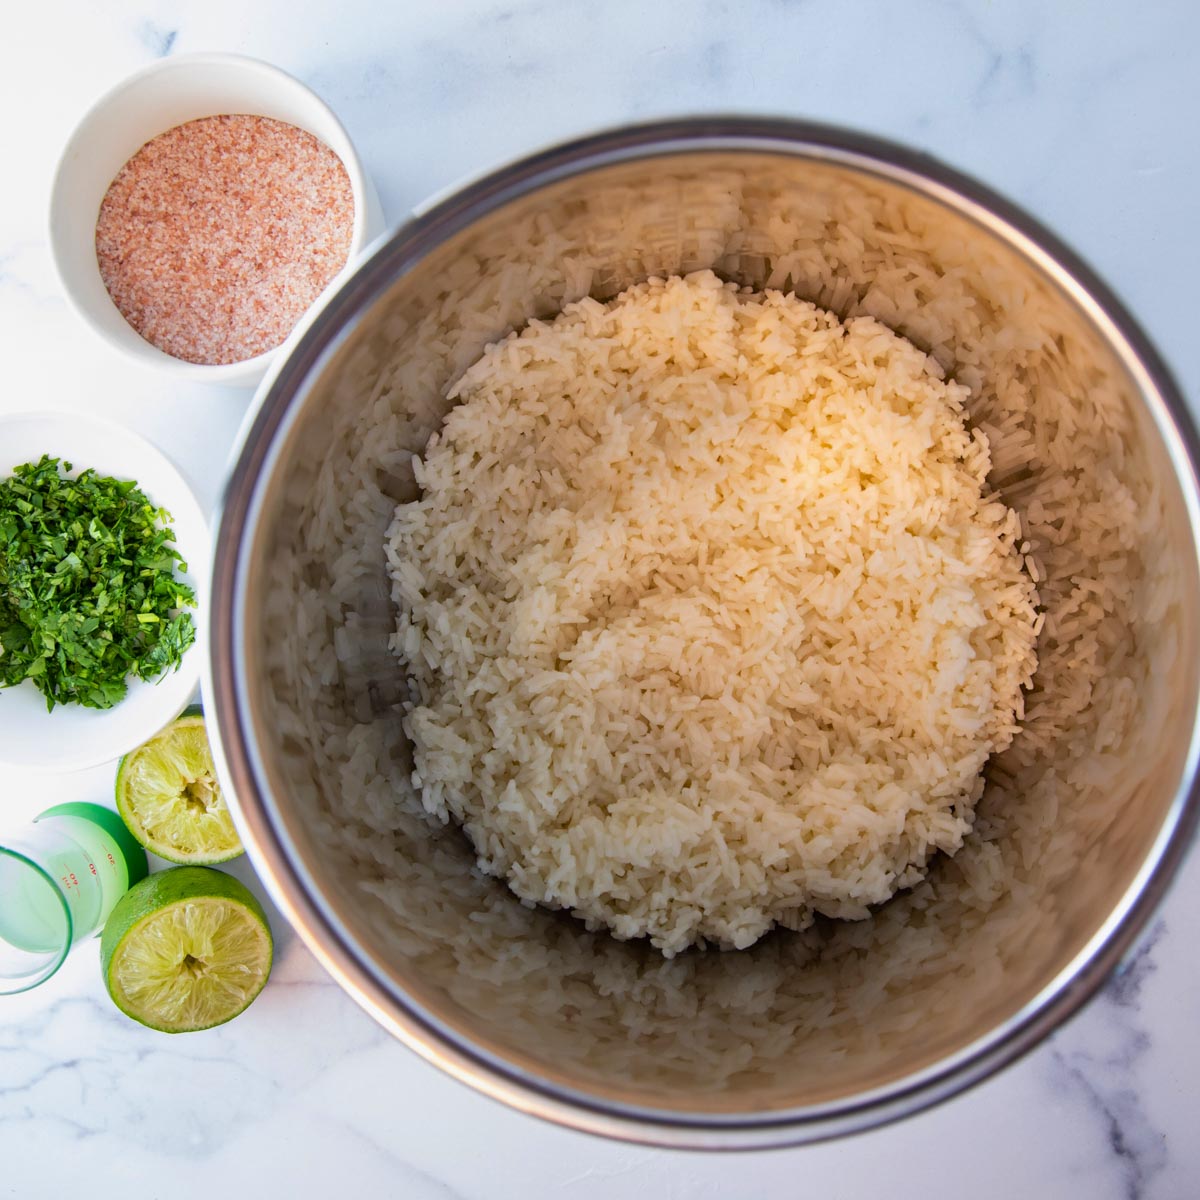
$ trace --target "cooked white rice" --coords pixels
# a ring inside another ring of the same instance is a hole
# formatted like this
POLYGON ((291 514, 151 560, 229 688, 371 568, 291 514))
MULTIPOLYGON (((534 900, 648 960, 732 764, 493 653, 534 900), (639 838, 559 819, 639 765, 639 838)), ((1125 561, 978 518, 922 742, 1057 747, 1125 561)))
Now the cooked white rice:
POLYGON ((859 182, 820 189, 804 174, 782 187, 774 164, 697 177, 681 169, 627 188, 583 182, 567 209, 510 215, 409 276, 377 321, 340 356, 305 409, 303 436, 261 544, 261 605, 248 606, 249 644, 262 654, 260 735, 270 753, 275 791, 301 830, 316 888, 337 903, 366 960, 386 965, 414 1000, 529 1072, 629 1096, 630 1102, 725 1111, 753 1094, 757 1112, 851 1094, 959 1050, 1044 990, 1089 937, 1100 889, 1115 897, 1144 861, 1144 806, 1165 794, 1187 744, 1167 703, 1190 687, 1189 594, 1171 556, 1171 513, 1133 418, 1128 382, 1050 285, 1015 279, 1010 261, 967 237, 942 212, 859 182), (918 344, 970 391, 971 420, 991 444, 990 484, 1022 518, 1021 552, 1037 576, 1044 623, 1020 736, 990 763, 972 834, 955 857, 939 856, 923 880, 863 921, 817 922, 805 932, 765 938, 742 954, 688 953, 666 960, 643 939, 624 943, 543 907, 520 905, 505 885, 480 873, 464 836, 424 812, 399 724, 405 677, 387 643, 396 622, 382 545, 397 503, 417 496, 410 466, 452 407, 446 391, 493 340, 588 295, 610 298, 632 282, 712 266, 724 277, 800 295, 848 320, 869 315, 918 344))
POLYGON ((1036 593, 1019 555, 1020 521, 986 486, 991 463, 986 435, 967 426, 968 388, 946 380, 936 361, 869 316, 846 320, 782 292, 749 293, 706 272, 636 285, 607 305, 588 298, 489 347, 450 392, 459 401, 415 468, 421 499, 398 506, 386 546, 400 622, 393 643, 415 686, 405 717, 422 802, 432 815, 462 823, 486 872, 503 877, 521 899, 562 908, 625 939, 645 935, 668 956, 700 940, 746 948, 776 923, 802 930, 816 914, 853 919, 920 879, 933 852, 955 853, 971 828, 985 761, 1012 741, 1035 666, 1036 593))

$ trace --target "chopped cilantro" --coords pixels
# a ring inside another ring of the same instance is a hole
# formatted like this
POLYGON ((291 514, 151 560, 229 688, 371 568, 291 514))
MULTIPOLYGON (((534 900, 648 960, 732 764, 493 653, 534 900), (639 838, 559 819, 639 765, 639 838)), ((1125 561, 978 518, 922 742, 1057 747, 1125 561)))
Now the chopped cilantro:
POLYGON ((169 513, 154 507, 135 482, 100 476, 87 469, 74 478, 60 473, 60 460, 44 454, 38 462, 19 465, 10 478, 0 480, 0 688, 31 679, 46 697, 49 711, 58 703, 75 703, 94 708, 108 709, 125 697, 129 675, 150 681, 179 664, 196 637, 193 617, 180 609, 195 606, 194 592, 175 575, 187 566, 174 548, 169 513))

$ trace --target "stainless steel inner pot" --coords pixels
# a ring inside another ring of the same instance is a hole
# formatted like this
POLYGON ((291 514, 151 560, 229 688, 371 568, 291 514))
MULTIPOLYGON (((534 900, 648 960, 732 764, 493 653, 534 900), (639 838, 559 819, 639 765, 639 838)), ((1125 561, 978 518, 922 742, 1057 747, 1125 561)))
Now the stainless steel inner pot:
POLYGON ((1020 1055, 1086 1001, 1131 943, 1170 881, 1197 818, 1197 436, 1175 385, 1147 340, 1108 290, 1054 238, 998 197, 925 157, 844 131, 780 121, 707 118, 615 131, 545 152, 472 183, 409 220, 370 255, 308 329, 266 388, 228 487, 212 581, 209 687, 223 772, 252 858, 284 912, 339 983, 398 1038, 460 1079, 523 1110, 592 1132, 675 1146, 738 1147, 802 1142, 864 1128, 943 1099, 1020 1055), (1020 513, 1045 578, 1042 665, 1022 738, 993 766, 972 843, 866 922, 823 923, 807 936, 776 932, 747 952, 691 952, 666 963, 651 949, 589 932, 567 915, 522 907, 501 884, 477 874, 463 835, 426 820, 412 793, 401 713, 406 677, 386 644, 394 622, 381 544, 394 503, 414 495, 410 462, 446 413, 445 388, 489 341, 586 293, 605 299, 636 280, 708 267, 749 285, 787 288, 843 314, 871 313, 908 335, 975 391, 974 421, 1010 432, 995 444, 994 485, 1020 513))

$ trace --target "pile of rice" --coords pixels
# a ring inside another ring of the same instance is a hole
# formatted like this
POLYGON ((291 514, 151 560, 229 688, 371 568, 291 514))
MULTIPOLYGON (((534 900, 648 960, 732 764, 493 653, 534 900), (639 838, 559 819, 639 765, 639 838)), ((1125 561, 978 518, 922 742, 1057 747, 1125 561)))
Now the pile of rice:
POLYGON ((403 722, 414 748, 414 779, 427 812, 462 824, 485 872, 503 878, 522 900, 564 909, 625 939, 646 935, 667 957, 699 941, 746 948, 776 924, 803 930, 816 914, 852 919, 920 880, 934 852, 955 853, 971 828, 985 762, 1012 742, 1036 665, 1037 593, 1022 564, 1020 520, 988 487, 989 440, 966 423, 968 388, 946 380, 936 361, 868 315, 846 320, 782 292, 741 290, 706 272, 633 286, 608 305, 586 298, 490 347, 449 392, 458 403, 414 467, 421 498, 398 506, 385 546, 400 621, 392 643, 414 688, 403 722))
POLYGON ((246 609, 263 711, 259 728, 279 799, 302 829, 315 888, 338 904, 365 961, 400 981, 415 1001, 523 1070, 648 1105, 759 1113, 855 1094, 959 1052, 1047 989, 1091 938, 1096 914, 1145 864, 1145 812, 1177 786, 1188 745, 1174 699, 1194 687, 1189 579, 1174 550, 1171 490, 1139 427, 1132 383, 1051 283, 1014 273, 1011 256, 970 236, 940 208, 864 180, 821 183, 803 163, 787 178, 776 161, 715 171, 666 166, 634 184, 587 175, 552 211, 510 212, 426 262, 346 347, 303 409, 279 507, 265 510, 261 554, 253 561, 262 601, 246 609), (806 298, 848 322, 866 315, 903 334, 970 391, 970 424, 987 435, 992 465, 988 483, 1021 518, 1021 553, 1041 599, 1037 674, 1014 742, 990 762, 970 837, 955 856, 939 855, 924 879, 861 921, 819 921, 804 932, 764 938, 741 954, 660 954, 644 939, 621 941, 542 906, 519 903, 505 884, 480 872, 468 839, 424 810, 401 728, 408 669, 387 646, 397 624, 383 542, 397 505, 420 497, 411 468, 453 406, 446 393, 489 344, 588 295, 608 301, 632 283, 712 267, 724 277, 806 298))

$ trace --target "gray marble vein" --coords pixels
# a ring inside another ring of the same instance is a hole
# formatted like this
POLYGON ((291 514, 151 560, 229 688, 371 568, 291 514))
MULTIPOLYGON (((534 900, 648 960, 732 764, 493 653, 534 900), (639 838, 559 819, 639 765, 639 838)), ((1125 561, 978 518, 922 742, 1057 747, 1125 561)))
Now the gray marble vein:
POLYGON ((169 28, 150 20, 145 20, 139 27, 139 38, 152 52, 157 57, 166 57, 172 52, 178 35, 178 30, 174 28, 169 28))

